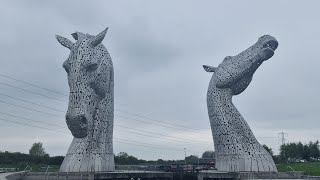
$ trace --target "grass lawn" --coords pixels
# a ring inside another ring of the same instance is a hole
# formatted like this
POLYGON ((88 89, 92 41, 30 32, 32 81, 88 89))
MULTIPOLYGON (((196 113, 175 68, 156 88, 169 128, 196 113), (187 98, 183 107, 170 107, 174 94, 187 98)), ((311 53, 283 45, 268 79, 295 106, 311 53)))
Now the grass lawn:
POLYGON ((304 171, 306 175, 309 175, 320 176, 320 162, 302 162, 300 163, 295 163, 285 164, 281 164, 277 165, 278 171, 282 172, 291 171, 294 169, 296 171, 304 171), (290 166, 292 169, 291 169, 287 166, 290 166))

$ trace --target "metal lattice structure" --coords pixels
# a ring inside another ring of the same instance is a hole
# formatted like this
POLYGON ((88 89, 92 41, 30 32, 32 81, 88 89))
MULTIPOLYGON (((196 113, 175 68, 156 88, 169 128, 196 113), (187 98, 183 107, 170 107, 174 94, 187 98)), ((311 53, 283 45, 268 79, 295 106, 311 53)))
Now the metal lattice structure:
POLYGON ((70 88, 69 103, 68 109, 66 115, 66 122, 74 138, 70 146, 66 156, 60 168, 60 172, 86 172, 109 171, 114 171, 113 136, 114 100, 114 74, 112 60, 107 50, 102 43, 108 29, 106 29, 95 36, 78 32, 71 34, 76 41, 74 44, 69 39, 56 35, 58 42, 72 51, 63 65, 68 75, 68 83, 70 88))
POLYGON ((216 168, 221 171, 278 171, 271 156, 259 143, 256 139, 247 123, 238 111, 232 102, 232 97, 241 93, 248 87, 257 68, 265 61, 272 57, 278 46, 277 40, 273 37, 268 35, 264 35, 252 46, 239 54, 235 56, 227 56, 219 66, 215 67, 204 65, 204 69, 208 72, 213 72, 213 74, 208 88, 207 99, 208 113, 210 121, 214 143, 216 163, 216 168))

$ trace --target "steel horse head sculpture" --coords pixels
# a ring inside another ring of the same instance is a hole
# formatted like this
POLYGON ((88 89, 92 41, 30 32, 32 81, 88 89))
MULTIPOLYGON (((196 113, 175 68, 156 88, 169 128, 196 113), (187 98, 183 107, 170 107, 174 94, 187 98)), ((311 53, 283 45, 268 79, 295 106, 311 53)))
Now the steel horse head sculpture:
POLYGON ((232 103, 232 96, 240 94, 248 87, 257 68, 265 61, 271 58, 278 46, 277 40, 273 36, 266 35, 259 38, 259 40, 252 46, 246 50, 235 56, 227 56, 219 66, 215 67, 204 65, 204 69, 208 72, 213 72, 213 74, 209 86, 207 96, 207 105, 214 143, 215 148, 216 168, 221 171, 278 171, 271 156, 259 143, 256 139, 247 123, 232 103))
POLYGON ((107 29, 95 36, 78 32, 71 34, 76 41, 75 43, 66 38, 56 35, 58 42, 65 47, 71 50, 70 54, 63 66, 68 76, 68 82, 70 89, 68 109, 66 115, 66 123, 74 138, 70 146, 66 156, 60 168, 60 172, 85 172, 108 171, 114 171, 113 136, 114 100, 114 74, 112 60, 105 46, 101 43, 107 33, 107 29))

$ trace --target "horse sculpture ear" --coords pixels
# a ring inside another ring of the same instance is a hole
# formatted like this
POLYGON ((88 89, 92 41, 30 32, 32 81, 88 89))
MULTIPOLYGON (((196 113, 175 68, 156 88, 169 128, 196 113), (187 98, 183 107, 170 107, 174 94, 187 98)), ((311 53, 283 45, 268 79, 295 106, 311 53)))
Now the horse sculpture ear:
POLYGON ((204 65, 203 66, 204 70, 208 72, 215 72, 217 68, 212 66, 204 65))
POLYGON ((96 36, 92 39, 91 44, 92 47, 94 47, 101 43, 105 36, 107 32, 108 28, 107 28, 101 32, 96 36))
POLYGON ((57 39, 59 43, 65 47, 66 47, 71 50, 71 49, 74 44, 73 42, 66 38, 58 35, 56 35, 56 39, 57 39))
POLYGON ((76 32, 71 34, 74 39, 77 40, 78 40, 78 33, 76 32))

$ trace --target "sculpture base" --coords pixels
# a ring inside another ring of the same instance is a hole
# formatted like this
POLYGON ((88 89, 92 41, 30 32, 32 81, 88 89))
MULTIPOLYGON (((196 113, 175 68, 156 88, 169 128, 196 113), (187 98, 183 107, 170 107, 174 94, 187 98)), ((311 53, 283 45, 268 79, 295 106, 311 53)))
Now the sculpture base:
MULTIPOLYGON (((244 154, 232 154, 221 156, 216 156, 215 168, 219 171, 228 172, 278 172, 278 171, 274 162, 270 154, 259 144, 255 144, 256 150, 261 153, 259 154, 251 155, 251 156, 244 154)), ((236 143, 234 146, 238 146, 236 143)), ((238 147, 241 147, 240 143, 238 147)))
MULTIPOLYGON (((291 172, 226 172, 214 170, 208 170, 204 171, 196 172, 189 174, 186 172, 176 172, 175 174, 167 172, 151 171, 121 171, 109 172, 87 173, 64 173, 52 172, 48 173, 40 172, 27 172, 5 173, 3 174, 6 179, 11 180, 21 179, 26 180, 103 180, 107 180, 111 179, 116 180, 138 180, 140 177, 140 180, 180 180, 185 178, 190 179, 205 180, 224 179, 228 180, 233 179, 237 180, 242 179, 307 179, 311 178, 316 179, 320 179, 320 176, 312 176, 304 175, 304 173, 299 171, 291 172)), ((0 174, 0 179, 2 177, 0 174)))
POLYGON ((206 171, 202 171, 198 173, 197 178, 198 180, 202 180, 207 179, 205 180, 222 179, 303 179, 304 177, 304 172, 299 171, 291 172, 227 172, 212 170, 208 170, 206 171))
MULTIPOLYGON (((66 180, 64 179, 71 180, 128 180, 132 179, 136 180, 140 178, 140 180, 173 180, 173 173, 154 171, 115 171, 113 172, 101 172, 89 173, 91 172, 85 173, 64 173, 52 172, 48 173, 40 172, 30 172, 26 174, 23 178, 23 180, 66 180)), ((10 176, 9 179, 10 180, 10 176)))

